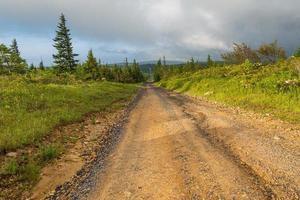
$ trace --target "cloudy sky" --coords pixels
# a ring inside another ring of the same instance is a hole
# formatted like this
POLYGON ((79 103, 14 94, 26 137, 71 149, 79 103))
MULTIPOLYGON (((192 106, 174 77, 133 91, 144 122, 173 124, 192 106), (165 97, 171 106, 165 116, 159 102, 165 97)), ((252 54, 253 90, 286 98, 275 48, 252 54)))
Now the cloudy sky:
POLYGON ((56 51, 52 46, 59 14, 64 13, 68 21, 68 25, 71 30, 75 52, 80 54, 80 59, 84 60, 88 50, 92 48, 96 56, 109 63, 123 61, 125 57, 140 60, 152 60, 165 55, 168 60, 183 60, 193 57, 197 59, 205 59, 209 53, 218 58, 219 53, 230 49, 233 42, 245 42, 254 47, 263 42, 270 42, 276 39, 290 54, 300 43, 300 0, 295 0, 0 0, 0 42, 8 45, 13 38, 17 39, 22 54, 29 63, 33 62, 37 64, 41 58, 48 64, 52 63, 52 54, 56 51))

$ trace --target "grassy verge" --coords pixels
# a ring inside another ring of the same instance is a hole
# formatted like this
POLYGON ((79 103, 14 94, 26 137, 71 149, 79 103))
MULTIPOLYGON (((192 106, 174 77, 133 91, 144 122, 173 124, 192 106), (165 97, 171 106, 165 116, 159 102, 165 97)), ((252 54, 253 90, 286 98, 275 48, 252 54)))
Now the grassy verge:
POLYGON ((114 106, 118 106, 116 102, 127 100, 137 91, 137 85, 105 82, 94 82, 84 83, 76 82, 69 84, 60 84, 37 82, 33 82, 23 77, 8 77, 2 76, 0 79, 0 151, 4 152, 14 150, 28 144, 32 144, 38 141, 46 135, 54 126, 80 119, 85 114, 91 112, 101 111, 114 106))
POLYGON ((202 96, 210 100, 218 101, 230 105, 237 106, 252 110, 257 112, 270 114, 275 117, 292 123, 299 124, 300 120, 300 74, 299 67, 300 60, 296 59, 290 59, 273 65, 261 66, 252 64, 248 62, 241 65, 237 65, 222 67, 214 67, 200 70, 194 73, 183 73, 167 77, 160 81, 158 85, 166 88, 170 90, 174 90, 183 93, 194 96, 202 96))
MULTIPOLYGON (((85 114, 99 112, 113 112, 123 108, 126 104, 138 90, 138 84, 126 84, 106 82, 82 82, 75 79, 71 76, 61 77, 54 76, 50 74, 43 73, 29 76, 0 76, 0 191, 0 199, 21 199, 26 196, 32 187, 39 179, 41 170, 45 165, 58 157, 68 148, 79 139, 81 130, 83 125, 79 124, 78 130, 69 132, 65 134, 63 130, 58 134, 52 131, 55 127, 73 122, 82 119, 85 114)), ((95 114, 90 114, 89 117, 93 118, 95 114)))

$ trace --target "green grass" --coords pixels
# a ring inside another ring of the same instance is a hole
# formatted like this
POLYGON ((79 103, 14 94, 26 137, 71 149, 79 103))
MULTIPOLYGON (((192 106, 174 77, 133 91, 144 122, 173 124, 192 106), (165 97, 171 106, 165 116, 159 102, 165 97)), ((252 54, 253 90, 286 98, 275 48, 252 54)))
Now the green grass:
POLYGON ((29 144, 33 144, 39 141, 52 130, 55 126, 81 119, 84 114, 94 112, 121 107, 123 102, 129 99, 137 90, 137 85, 131 84, 125 84, 105 82, 83 82, 61 78, 57 78, 53 79, 44 75, 33 77, 11 76, 0 76, 0 152, 17 149, 29 144))
POLYGON ((214 67, 200 70, 194 73, 176 74, 178 75, 169 76, 160 81, 158 85, 163 87, 193 96, 202 96, 208 99, 224 103, 229 105, 242 107, 248 109, 258 112, 271 114, 273 116, 289 122, 299 124, 300 120, 300 72, 299 68, 300 64, 300 59, 290 59, 273 65, 263 66, 258 66, 247 63, 240 65, 235 65, 223 67, 214 67))
POLYGON ((11 159, 7 161, 6 161, 0 169, 0 176, 4 177, 5 176, 15 176, 21 181, 32 182, 32 183, 37 181, 39 179, 40 175, 41 166, 36 162, 32 160, 29 160, 25 162, 27 163, 22 163, 22 159, 18 160, 18 161, 15 159, 11 159))
POLYGON ((19 166, 16 160, 17 159, 10 159, 6 161, 1 167, 0 172, 0 176, 1 174, 4 175, 15 175, 17 174, 19 170, 19 166))
POLYGON ((62 145, 58 144, 48 144, 50 145, 42 146, 39 148, 40 152, 39 153, 39 157, 41 161, 41 162, 45 162, 50 161, 56 158, 62 153, 63 149, 62 145))

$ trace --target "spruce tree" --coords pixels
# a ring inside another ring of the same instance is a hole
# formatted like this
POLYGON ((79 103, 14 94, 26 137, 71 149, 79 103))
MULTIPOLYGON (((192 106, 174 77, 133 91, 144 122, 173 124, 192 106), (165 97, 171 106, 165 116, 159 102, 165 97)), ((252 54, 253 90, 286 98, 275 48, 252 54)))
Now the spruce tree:
POLYGON ((195 61, 193 57, 192 57, 190 61, 190 68, 192 71, 195 70, 195 61))
POLYGON ((41 60, 39 64, 39 69, 41 70, 45 70, 44 63, 43 65, 43 60, 41 60))
POLYGON ((78 61, 74 58, 79 55, 73 53, 73 48, 70 35, 70 31, 66 26, 66 22, 65 15, 61 14, 59 23, 58 24, 56 33, 56 37, 53 39, 55 43, 53 46, 56 48, 57 52, 55 55, 53 55, 55 66, 59 73, 68 72, 74 71, 76 67, 78 61))
POLYGON ((208 55, 207 60, 207 66, 209 67, 213 66, 214 62, 213 64, 213 60, 212 60, 210 55, 208 55))
POLYGON ((4 69, 2 69, 3 72, 8 70, 10 69, 6 69, 10 67, 10 52, 9 48, 4 45, 5 44, 0 44, 0 67, 4 69))
POLYGON ((18 73, 24 73, 26 70, 27 65, 25 60, 21 57, 20 53, 16 39, 13 39, 12 43, 9 50, 10 50, 10 58, 9 60, 11 69, 10 70, 10 71, 18 73))
POLYGON ((33 63, 31 63, 30 66, 29 70, 30 69, 32 71, 36 69, 33 63))
POLYGON ((159 60, 157 62, 157 66, 161 66, 162 65, 161 58, 159 58, 159 60))
POLYGON ((128 59, 126 56, 125 61, 125 67, 128 67, 129 66, 128 59))
POLYGON ((138 65, 137 64, 136 59, 133 60, 133 65, 134 67, 138 65))
POLYGON ((14 38, 10 47, 11 51, 11 53, 21 56, 20 55, 20 53, 18 47, 17 40, 15 39, 14 38))
POLYGON ((93 51, 91 50, 89 50, 86 62, 84 64, 84 68, 86 72, 90 74, 92 79, 96 79, 98 74, 97 60, 96 59, 93 54, 93 51))

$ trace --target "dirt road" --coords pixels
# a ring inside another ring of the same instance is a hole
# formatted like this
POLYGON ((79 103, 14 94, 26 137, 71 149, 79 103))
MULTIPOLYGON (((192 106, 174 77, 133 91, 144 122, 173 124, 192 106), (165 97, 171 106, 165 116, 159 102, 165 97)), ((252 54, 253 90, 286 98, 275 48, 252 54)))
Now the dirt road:
POLYGON ((249 121, 239 114, 234 114, 227 110, 223 110, 214 105, 204 101, 198 101, 172 93, 168 93, 160 89, 148 86, 145 92, 130 115, 128 123, 124 127, 123 136, 113 152, 105 160, 105 167, 98 173, 96 182, 86 198, 91 200, 142 199, 260 199, 299 199, 300 187, 300 151, 299 131, 289 131, 275 127, 264 127, 265 122, 249 121))

